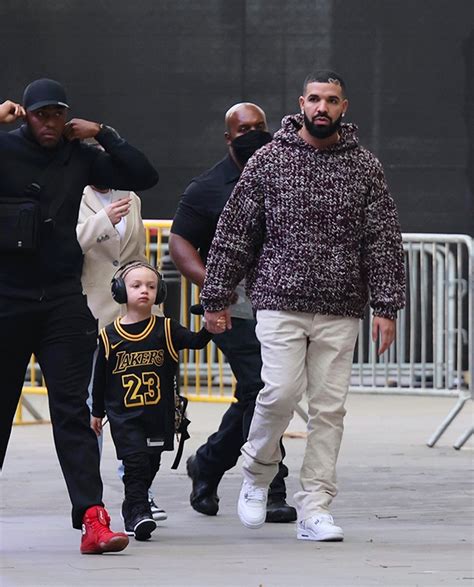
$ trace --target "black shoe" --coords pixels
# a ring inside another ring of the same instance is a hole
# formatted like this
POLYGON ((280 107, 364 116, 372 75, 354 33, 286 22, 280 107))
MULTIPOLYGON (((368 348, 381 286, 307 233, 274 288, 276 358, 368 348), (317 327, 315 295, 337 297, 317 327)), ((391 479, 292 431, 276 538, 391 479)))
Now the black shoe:
POLYGON ((195 454, 187 459, 187 474, 192 480, 192 491, 190 495, 190 503, 194 510, 205 515, 214 516, 217 514, 219 507, 219 499, 217 495, 217 487, 207 481, 199 478, 199 470, 195 454))
POLYGON ((284 498, 272 498, 269 496, 267 504, 267 510, 265 522, 270 523, 287 523, 296 521, 297 517, 296 509, 288 504, 284 498))
POLYGON ((151 537, 151 533, 155 530, 157 526, 152 516, 152 514, 148 504, 137 504, 130 507, 127 504, 125 500, 122 505, 122 517, 124 521, 125 533, 130 536, 134 536, 136 540, 141 541, 147 540, 151 537))

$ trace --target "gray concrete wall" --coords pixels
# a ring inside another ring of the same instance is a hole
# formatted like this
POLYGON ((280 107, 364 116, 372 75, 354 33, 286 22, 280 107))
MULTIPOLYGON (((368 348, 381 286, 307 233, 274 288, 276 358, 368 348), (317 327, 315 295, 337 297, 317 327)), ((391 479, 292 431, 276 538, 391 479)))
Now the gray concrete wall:
POLYGON ((349 119, 359 124, 362 141, 380 157, 399 207, 403 231, 442 232, 472 232, 474 104, 472 75, 474 59, 473 9, 471 0, 417 0, 209 0, 205 2, 161 0, 78 0, 2 0, 0 7, 0 35, 3 59, 0 75, 0 98, 20 99, 23 88, 30 80, 44 76, 60 79, 67 87, 74 115, 104 121, 118 128, 123 135, 143 148, 162 172, 159 186, 143 194, 146 217, 172 217, 181 192, 193 176, 209 166, 224 153, 223 114, 230 105, 241 100, 257 101, 267 111, 271 129, 276 130, 283 115, 296 110, 302 79, 311 68, 333 66, 347 79, 351 103, 349 119))

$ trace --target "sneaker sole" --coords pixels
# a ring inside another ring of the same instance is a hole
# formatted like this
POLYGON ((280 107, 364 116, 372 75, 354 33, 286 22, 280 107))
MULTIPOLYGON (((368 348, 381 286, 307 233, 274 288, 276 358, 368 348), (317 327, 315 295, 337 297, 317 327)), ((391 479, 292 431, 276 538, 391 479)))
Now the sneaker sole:
POLYGON ((336 533, 325 533, 327 534, 322 533, 316 537, 315 535, 302 531, 297 531, 297 539, 302 540, 320 541, 335 542, 344 541, 344 535, 336 533))
POLYGON ((238 508, 238 515, 241 522, 244 526, 250 529, 258 529, 264 526, 265 522, 265 516, 261 522, 249 522, 243 517, 241 513, 240 508, 238 508))
POLYGON ((164 512, 159 512, 157 513, 152 513, 152 516, 155 521, 163 521, 167 519, 168 517, 166 513, 164 512))
POLYGON ((134 535, 136 540, 142 541, 147 540, 151 537, 151 533, 156 529, 156 522, 152 519, 141 520, 135 527, 134 530, 134 535))
POLYGON ((129 545, 129 540, 127 536, 115 536, 108 542, 98 546, 96 549, 85 551, 81 550, 81 554, 101 554, 111 552, 119 552, 125 549, 129 545))

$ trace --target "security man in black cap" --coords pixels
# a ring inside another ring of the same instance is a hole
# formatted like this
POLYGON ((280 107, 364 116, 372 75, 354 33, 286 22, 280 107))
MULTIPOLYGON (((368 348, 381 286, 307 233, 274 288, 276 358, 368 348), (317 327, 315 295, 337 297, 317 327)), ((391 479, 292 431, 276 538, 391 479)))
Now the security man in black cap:
POLYGON ((34 353, 46 381, 55 445, 72 504, 72 526, 82 530, 81 552, 89 554, 123 550, 128 545, 128 536, 110 531, 110 519, 103 505, 97 441, 90 425, 90 415, 86 402, 98 327, 87 305, 81 286, 82 252, 76 237, 76 227, 83 188, 90 184, 124 190, 145 190, 158 183, 158 174, 142 152, 130 145, 109 126, 81 119, 67 121, 68 101, 63 86, 54 80, 40 79, 29 84, 24 92, 22 106, 8 101, 0 105, 0 122, 9 122, 24 117, 26 124, 10 132, 0 132, 0 351, 2 382, 2 408, 0 412, 0 468, 3 464, 15 411, 19 400, 30 355, 34 353), (103 146, 104 152, 81 141, 93 137, 103 146))

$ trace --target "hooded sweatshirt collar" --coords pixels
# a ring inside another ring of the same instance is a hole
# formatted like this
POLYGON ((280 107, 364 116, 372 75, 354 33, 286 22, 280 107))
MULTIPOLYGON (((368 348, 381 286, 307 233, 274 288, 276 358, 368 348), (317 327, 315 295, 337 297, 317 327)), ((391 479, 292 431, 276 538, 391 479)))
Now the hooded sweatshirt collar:
MULTIPOLYGON (((301 148, 308 149, 314 151, 318 150, 299 136, 298 132, 303 126, 303 114, 287 115, 282 119, 281 128, 274 134, 274 140, 301 148)), ((342 123, 339 130, 340 138, 338 142, 324 149, 324 151, 342 151, 358 147, 358 139, 355 133, 358 129, 357 125, 350 123, 342 123)))

